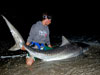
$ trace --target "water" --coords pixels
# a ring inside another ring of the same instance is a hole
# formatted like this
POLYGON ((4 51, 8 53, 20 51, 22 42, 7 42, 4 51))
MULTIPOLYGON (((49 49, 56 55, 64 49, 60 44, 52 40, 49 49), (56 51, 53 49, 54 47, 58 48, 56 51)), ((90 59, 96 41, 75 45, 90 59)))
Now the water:
POLYGON ((31 66, 27 66, 25 63, 25 57, 19 58, 19 57, 11 59, 5 59, 4 61, 2 60, 3 63, 0 62, 1 66, 0 64, 0 75, 99 75, 100 71, 99 73, 100 67, 100 47, 91 47, 90 50, 92 50, 87 53, 88 56, 86 57, 82 57, 80 56, 76 58, 71 58, 73 59, 59 61, 51 62, 43 62, 40 60, 35 61, 35 63, 31 66))
MULTIPOLYGON (((0 75, 99 75, 100 71, 100 44, 99 39, 96 39, 98 38, 94 36, 90 37, 84 36, 79 37, 75 36, 71 37, 73 36, 68 36, 66 37, 70 40, 68 41, 75 42, 81 42, 86 43, 90 45, 91 45, 88 52, 87 51, 85 56, 82 55, 74 58, 59 61, 49 62, 44 62, 40 60, 36 60, 35 63, 31 66, 27 66, 25 62, 25 56, 27 52, 20 51, 20 50, 16 52, 11 52, 7 50, 14 44, 13 41, 8 40, 2 41, 0 41, 0 51, 1 49, 0 53, 1 57, 0 55, 0 75)), ((56 38, 57 39, 52 42, 57 42, 55 41, 59 40, 58 43, 52 43, 56 46, 59 46, 61 43, 61 36, 53 36, 52 39, 56 38)))

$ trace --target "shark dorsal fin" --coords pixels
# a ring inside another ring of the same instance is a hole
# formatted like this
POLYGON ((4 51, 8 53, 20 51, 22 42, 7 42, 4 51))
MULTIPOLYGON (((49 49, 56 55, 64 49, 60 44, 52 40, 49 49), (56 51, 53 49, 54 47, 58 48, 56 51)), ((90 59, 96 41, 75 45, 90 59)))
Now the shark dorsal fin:
POLYGON ((62 45, 61 43, 60 47, 70 43, 66 37, 64 36, 62 36, 62 45))

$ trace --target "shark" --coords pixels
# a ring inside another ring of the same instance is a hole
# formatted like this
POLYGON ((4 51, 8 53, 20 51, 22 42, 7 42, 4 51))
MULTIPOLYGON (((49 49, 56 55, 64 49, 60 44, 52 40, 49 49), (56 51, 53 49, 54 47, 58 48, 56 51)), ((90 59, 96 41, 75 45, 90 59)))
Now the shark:
POLYGON ((26 50, 31 56, 35 57, 44 61, 54 61, 66 59, 79 56, 80 55, 83 53, 85 53, 88 49, 88 47, 86 47, 84 48, 75 44, 72 44, 68 39, 63 36, 62 37, 62 42, 60 46, 56 48, 49 50, 45 51, 47 50, 42 50, 34 49, 29 46, 25 44, 25 42, 23 38, 16 28, 15 29, 14 25, 12 25, 6 17, 2 15, 2 16, 6 23, 15 41, 15 45, 8 50, 12 51, 16 51, 21 49, 22 47, 23 46, 24 46, 26 50))

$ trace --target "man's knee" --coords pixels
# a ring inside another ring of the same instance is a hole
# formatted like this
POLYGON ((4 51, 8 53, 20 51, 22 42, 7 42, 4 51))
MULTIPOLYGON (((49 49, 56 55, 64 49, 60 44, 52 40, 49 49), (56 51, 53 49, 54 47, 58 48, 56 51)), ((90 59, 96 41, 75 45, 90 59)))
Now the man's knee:
POLYGON ((31 57, 30 58, 26 58, 26 64, 30 66, 33 64, 35 60, 31 57))

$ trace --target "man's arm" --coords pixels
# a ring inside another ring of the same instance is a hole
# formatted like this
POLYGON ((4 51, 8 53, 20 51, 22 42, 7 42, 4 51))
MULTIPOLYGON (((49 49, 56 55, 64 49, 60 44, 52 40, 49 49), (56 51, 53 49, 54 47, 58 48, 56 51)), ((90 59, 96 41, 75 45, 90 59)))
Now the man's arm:
POLYGON ((29 41, 28 43, 27 41, 26 45, 30 45, 29 41))
POLYGON ((48 31, 48 35, 46 41, 46 42, 48 46, 48 47, 52 48, 52 44, 51 46, 50 41, 49 33, 48 31))
POLYGON ((50 37, 48 35, 47 39, 47 43, 48 47, 52 48, 52 45, 50 43, 50 37))

